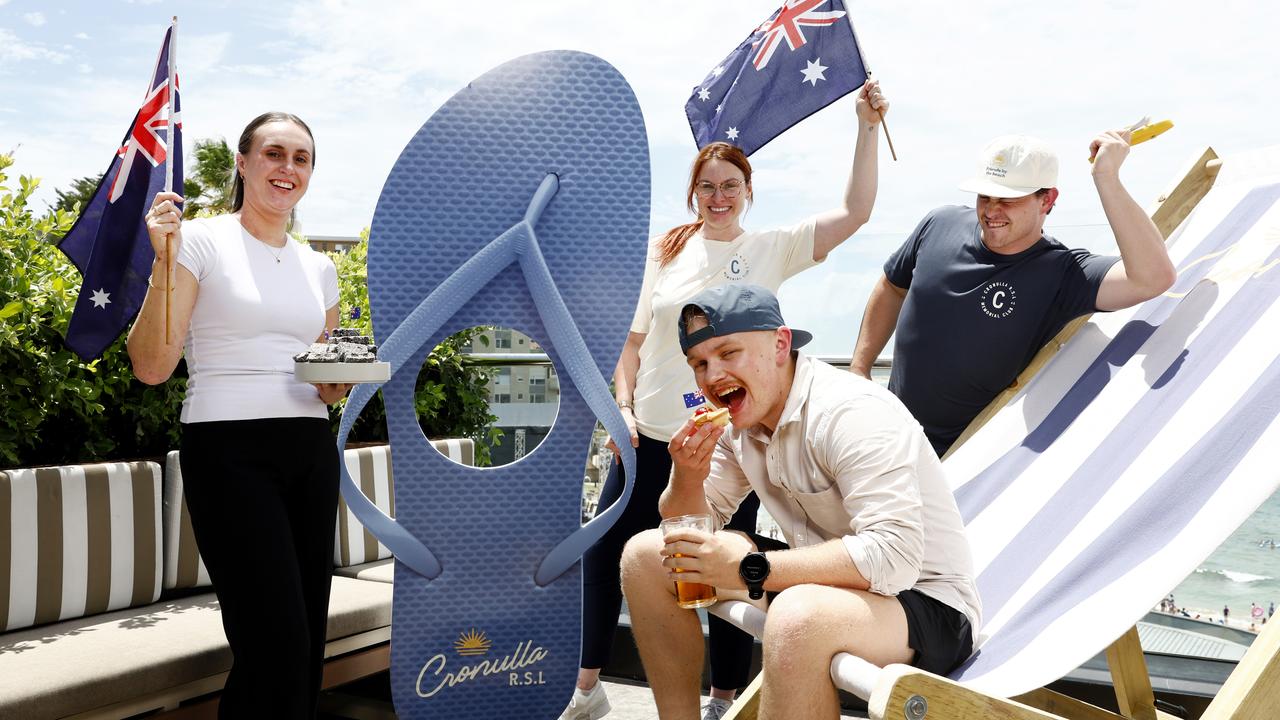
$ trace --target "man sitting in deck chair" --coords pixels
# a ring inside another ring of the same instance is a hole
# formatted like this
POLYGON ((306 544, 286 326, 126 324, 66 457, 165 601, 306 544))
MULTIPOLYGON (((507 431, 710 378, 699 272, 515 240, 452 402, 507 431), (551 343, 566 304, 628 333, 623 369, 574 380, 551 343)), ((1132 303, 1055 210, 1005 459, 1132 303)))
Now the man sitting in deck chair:
POLYGON ((680 342, 705 397, 732 412, 732 430, 687 422, 672 441, 673 475, 659 502, 662 517, 710 512, 715 526, 722 526, 751 489, 779 524, 791 549, 763 537, 727 532, 676 531, 664 537, 658 529, 639 534, 626 546, 622 566, 623 583, 634 632, 661 719, 697 718, 703 639, 697 614, 677 607, 673 581, 678 567, 681 580, 714 585, 721 599, 750 597, 761 604, 766 591, 770 598, 765 633, 761 718, 837 718, 839 702, 828 669, 837 652, 850 652, 876 664, 907 663, 944 675, 968 658, 981 616, 969 548, 958 511, 938 461, 919 425, 895 397, 871 381, 836 369, 793 350, 811 340, 809 333, 785 327, 776 298, 764 287, 731 283, 701 292, 685 306, 679 324, 680 342))

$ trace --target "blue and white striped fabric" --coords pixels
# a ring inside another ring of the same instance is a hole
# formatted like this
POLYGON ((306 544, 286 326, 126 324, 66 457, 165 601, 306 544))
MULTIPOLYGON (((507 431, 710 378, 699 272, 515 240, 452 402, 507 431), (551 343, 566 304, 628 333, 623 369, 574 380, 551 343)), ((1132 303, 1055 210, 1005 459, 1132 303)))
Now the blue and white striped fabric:
POLYGON ((970 534, 985 619, 977 654, 952 677, 982 692, 1008 697, 1045 685, 1073 670, 1125 632, 1224 541, 1280 484, 1280 212, 1280 175, 1226 184, 1225 173, 1169 242, 1180 279, 1166 295, 1122 312, 1095 315, 1009 404, 944 463, 970 534))

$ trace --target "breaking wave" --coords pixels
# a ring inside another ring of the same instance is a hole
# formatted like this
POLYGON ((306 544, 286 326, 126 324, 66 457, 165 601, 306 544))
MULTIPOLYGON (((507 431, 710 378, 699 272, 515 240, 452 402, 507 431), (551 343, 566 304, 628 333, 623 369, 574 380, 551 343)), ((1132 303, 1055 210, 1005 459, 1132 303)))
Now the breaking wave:
POLYGON ((1232 582, 1244 584, 1270 580, 1274 577, 1229 570, 1216 570, 1202 567, 1196 570, 1196 574, 1207 574, 1220 576, 1232 582))

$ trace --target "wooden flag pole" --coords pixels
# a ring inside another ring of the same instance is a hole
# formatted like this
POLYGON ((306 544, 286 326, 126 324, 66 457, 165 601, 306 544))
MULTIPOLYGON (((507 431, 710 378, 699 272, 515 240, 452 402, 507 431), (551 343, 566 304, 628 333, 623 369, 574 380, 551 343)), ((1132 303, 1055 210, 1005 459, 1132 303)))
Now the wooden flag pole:
MULTIPOLYGON (((865 73, 866 79, 870 81, 872 74, 870 68, 866 61, 861 44, 858 39, 856 31, 854 27, 846 5, 845 8, 845 19, 853 37, 856 48, 865 73)), ((876 110, 881 120, 881 126, 884 130, 891 154, 892 159, 896 161, 898 160, 894 146, 882 111, 876 110)))
POLYGON ((166 257, 171 259, 167 260, 166 271, 166 287, 164 295, 165 341, 165 345, 172 345, 173 340, 172 335, 171 305, 172 287, 174 272, 173 266, 171 258, 173 250, 172 234, 166 235, 166 257))
MULTIPOLYGON (((171 157, 175 147, 173 140, 176 132, 176 91, 175 62, 177 17, 173 15, 168 48, 168 90, 169 118, 167 136, 167 150, 165 159, 166 171, 164 187, 165 192, 172 192, 173 182, 173 167, 171 157)), ((171 310, 176 271, 176 266, 173 255, 174 251, 173 235, 167 233, 165 243, 166 265, 166 287, 164 295, 165 339, 166 345, 171 345, 173 341, 171 310)))
POLYGON ((893 161, 898 160, 891 137, 882 111, 876 110, 881 119, 881 126, 884 130, 893 161))

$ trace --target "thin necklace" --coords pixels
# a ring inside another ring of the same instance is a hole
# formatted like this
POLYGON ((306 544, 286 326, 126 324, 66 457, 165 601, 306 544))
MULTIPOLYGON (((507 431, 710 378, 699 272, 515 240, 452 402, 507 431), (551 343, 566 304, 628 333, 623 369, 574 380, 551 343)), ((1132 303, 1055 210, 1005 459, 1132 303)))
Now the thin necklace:
POLYGON ((288 241, 286 237, 286 243, 280 247, 279 252, 273 252, 270 245, 263 241, 259 241, 264 247, 268 249, 268 252, 272 254, 277 264, 281 263, 281 256, 288 246, 288 241))
POLYGON ((278 265, 280 265, 282 256, 288 247, 289 242, 289 238, 286 233, 284 239, 284 244, 280 247, 278 252, 273 250, 271 246, 266 242, 262 240, 245 224, 243 213, 237 212, 235 216, 245 234, 252 238, 264 246, 273 257, 278 265))

